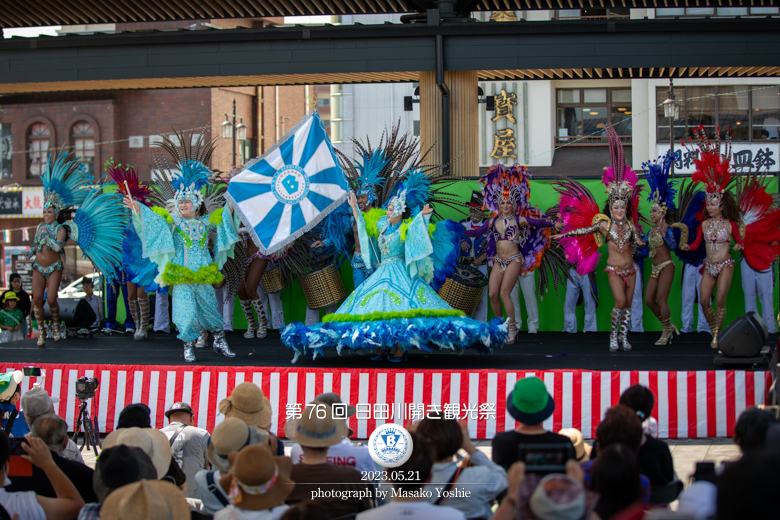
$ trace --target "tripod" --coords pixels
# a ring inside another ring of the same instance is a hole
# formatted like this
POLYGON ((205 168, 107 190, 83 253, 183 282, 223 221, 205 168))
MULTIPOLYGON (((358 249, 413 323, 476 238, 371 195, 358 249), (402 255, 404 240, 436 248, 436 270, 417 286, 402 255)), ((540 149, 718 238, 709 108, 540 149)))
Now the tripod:
POLYGON ((99 437, 99 431, 97 419, 93 422, 90 418, 87 404, 90 397, 77 396, 80 402, 79 407, 79 415, 75 423, 73 436, 72 438, 75 443, 83 425, 84 433, 84 441, 78 450, 82 452, 86 445, 87 450, 92 449, 97 457, 98 453, 98 448, 100 448, 99 437))

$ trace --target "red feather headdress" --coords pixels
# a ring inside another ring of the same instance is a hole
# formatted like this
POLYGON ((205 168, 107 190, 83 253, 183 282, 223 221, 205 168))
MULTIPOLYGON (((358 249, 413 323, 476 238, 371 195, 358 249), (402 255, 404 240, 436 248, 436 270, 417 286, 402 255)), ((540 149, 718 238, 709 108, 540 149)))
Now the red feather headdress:
POLYGON ((692 177, 693 182, 704 183, 707 201, 715 199, 719 204, 733 175, 730 170, 731 146, 728 130, 723 154, 721 151, 720 127, 716 128, 718 137, 713 144, 706 135, 704 127, 700 126, 691 130, 700 151, 699 157, 694 159, 696 170, 692 177))

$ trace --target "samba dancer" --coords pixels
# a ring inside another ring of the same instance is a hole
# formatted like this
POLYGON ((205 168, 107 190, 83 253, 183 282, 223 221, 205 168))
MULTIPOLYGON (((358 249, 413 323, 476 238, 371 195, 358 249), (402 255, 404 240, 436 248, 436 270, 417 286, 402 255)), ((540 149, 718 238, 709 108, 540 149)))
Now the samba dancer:
POLYGON ((607 130, 612 164, 604 173, 602 181, 609 196, 602 213, 598 213, 598 205, 589 190, 577 182, 568 179, 554 182, 555 189, 561 193, 560 206, 565 226, 565 233, 552 237, 566 240, 562 243, 569 261, 577 265, 578 274, 586 274, 592 271, 598 262, 598 248, 606 238, 608 250, 607 266, 605 270, 609 276, 609 285, 615 302, 611 315, 611 329, 609 341, 609 350, 616 353, 621 347, 625 351, 630 351, 632 347, 628 340, 629 326, 631 322, 631 306, 635 290, 637 268, 632 256, 634 247, 641 247, 645 245, 636 226, 638 196, 641 189, 637 184, 637 176, 625 162, 621 143, 614 129, 610 126, 607 130))
MULTIPOLYGON (((665 345, 671 342, 675 331, 679 335, 676 325, 672 323, 668 300, 675 273, 675 265, 670 254, 678 247, 672 228, 675 224, 676 207, 675 206, 676 182, 670 178, 670 169, 673 159, 669 153, 660 165, 657 160, 643 164, 647 171, 646 176, 651 192, 648 199, 651 203, 651 217, 652 227, 643 235, 643 240, 647 245, 644 249, 652 260, 652 270, 645 292, 645 303, 662 325, 662 335, 654 344, 665 345)), ((685 226, 682 242, 687 244, 688 230, 685 226)))
POLYGON ((715 144, 711 143, 705 133, 702 126, 691 131, 700 149, 700 156, 694 160, 696 171, 692 177, 692 181, 705 184, 706 203, 700 218, 703 222, 697 233, 695 241, 691 245, 685 244, 680 248, 686 251, 698 249, 705 241, 706 255, 702 267, 702 279, 700 289, 701 304, 712 333, 711 348, 718 349, 718 336, 725 320, 727 297, 733 276, 735 262, 730 256, 731 239, 736 242, 735 251, 745 250, 739 227, 742 215, 734 197, 727 189, 732 177, 730 169, 730 141, 726 143, 725 154, 721 154, 721 142, 719 134, 715 144), (717 283, 718 289, 714 308, 711 301, 717 283))
POLYGON ((207 215, 198 215, 204 200, 202 190, 209 182, 211 171, 205 164, 215 147, 213 141, 206 142, 202 132, 193 147, 189 136, 177 135, 183 154, 179 153, 177 145, 167 136, 163 136, 161 145, 176 161, 177 171, 172 173, 172 185, 175 191, 173 215, 163 208, 156 207, 152 209, 139 204, 130 197, 125 197, 125 204, 132 212, 133 224, 143 244, 143 256, 155 263, 162 274, 157 279, 172 287, 173 320, 179 331, 178 338, 183 341, 185 362, 196 361, 194 350, 202 328, 214 334, 213 350, 227 357, 236 357, 226 342, 222 316, 217 311, 217 303, 213 285, 221 283, 224 278, 220 270, 229 256, 233 255, 234 244, 239 240, 236 229, 239 221, 230 207, 218 209, 207 215), (208 234, 215 229, 214 256, 209 252, 208 234))
MULTIPOLYGON (((473 237, 465 237, 461 242, 461 258, 466 259, 484 275, 488 274, 487 270, 485 246, 488 238, 484 234, 473 237)), ((485 218, 481 193, 477 191, 472 192, 470 203, 466 204, 469 209, 469 217, 458 222, 468 231, 477 229, 483 225, 485 218)), ((483 289, 481 298, 476 308, 472 317, 478 321, 487 322, 487 304, 488 294, 483 289)))
POLYGON ((55 342, 61 339, 58 298, 58 293, 63 271, 64 247, 68 239, 74 240, 97 269, 112 281, 116 271, 121 262, 121 231, 126 224, 126 217, 115 195, 102 194, 102 188, 93 185, 93 178, 85 168, 71 156, 61 152, 54 162, 50 156, 43 176, 44 200, 44 222, 38 226, 29 255, 34 255, 32 279, 33 299, 33 312, 39 331, 37 345, 42 348, 47 340, 43 322, 44 292, 52 320, 52 337, 55 342), (73 216, 73 220, 66 220, 70 208, 77 205, 79 209, 73 216))
POLYGON ((495 317, 503 316, 501 305, 502 301, 507 318, 508 335, 506 344, 514 343, 518 332, 515 315, 515 306, 511 298, 511 292, 525 265, 535 262, 535 254, 527 255, 521 249, 527 242, 534 246, 540 243, 547 243, 539 251, 539 261, 544 250, 549 244, 550 229, 554 224, 539 211, 527 212, 530 193, 529 176, 527 169, 523 166, 517 165, 507 168, 500 163, 490 167, 486 175, 480 181, 483 185, 483 197, 486 208, 497 215, 476 229, 465 231, 466 236, 478 236, 488 234, 486 252, 488 263, 492 268, 489 280, 489 297, 495 317))

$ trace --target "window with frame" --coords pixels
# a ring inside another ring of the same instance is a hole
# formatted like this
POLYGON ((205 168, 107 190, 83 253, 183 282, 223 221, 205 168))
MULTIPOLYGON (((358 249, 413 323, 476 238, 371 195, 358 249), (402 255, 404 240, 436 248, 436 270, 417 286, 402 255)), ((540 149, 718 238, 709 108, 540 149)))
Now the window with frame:
MULTIPOLYGON (((674 123, 674 140, 678 141, 691 135, 691 129, 701 125, 709 138, 715 138, 719 126, 722 139, 729 130, 733 141, 747 142, 780 139, 780 86, 763 86, 731 85, 733 86, 691 87, 675 87, 675 99, 680 106, 679 118, 674 123)), ((657 142, 668 142, 670 138, 670 123, 668 118, 664 117, 663 102, 668 98, 668 88, 658 86, 656 90, 657 116, 657 142)))
POLYGON ((27 148, 29 155, 28 177, 33 178, 40 178, 46 169, 48 153, 51 143, 51 130, 45 123, 35 123, 30 126, 27 137, 28 144, 27 148))
POLYGON ((71 130, 71 140, 75 155, 91 175, 95 174, 95 129, 91 123, 82 120, 75 123, 71 130))
POLYGON ((632 135, 631 118, 631 88, 576 88, 572 89, 556 89, 556 144, 598 145, 607 144, 606 131, 609 124, 613 125, 624 144, 630 144, 632 135))
POLYGON ((0 179, 4 180, 13 178, 12 167, 12 142, 11 123, 6 123, 4 124, 0 123, 0 179))

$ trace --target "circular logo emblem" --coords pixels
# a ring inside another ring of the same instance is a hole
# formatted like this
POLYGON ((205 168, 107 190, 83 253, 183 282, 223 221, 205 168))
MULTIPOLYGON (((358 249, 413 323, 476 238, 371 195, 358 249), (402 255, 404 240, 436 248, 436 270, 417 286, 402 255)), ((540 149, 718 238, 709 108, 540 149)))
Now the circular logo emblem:
POLYGON ((272 180, 272 189, 274 194, 279 201, 285 204, 297 204, 309 194, 309 180, 303 169, 294 165, 286 165, 276 171, 272 180))
POLYGON ((408 431, 403 427, 392 423, 388 423, 380 426, 374 430, 369 439, 368 448, 372 459, 380 466, 391 468, 400 466, 408 460, 412 453, 413 447, 412 439, 408 431))

